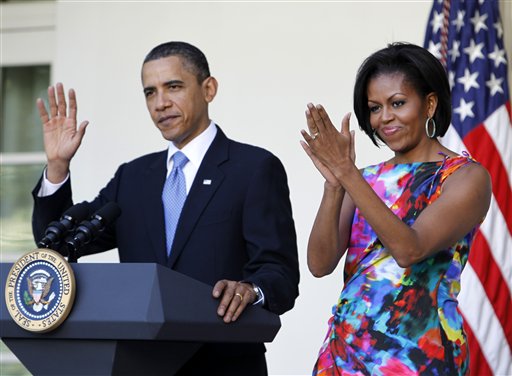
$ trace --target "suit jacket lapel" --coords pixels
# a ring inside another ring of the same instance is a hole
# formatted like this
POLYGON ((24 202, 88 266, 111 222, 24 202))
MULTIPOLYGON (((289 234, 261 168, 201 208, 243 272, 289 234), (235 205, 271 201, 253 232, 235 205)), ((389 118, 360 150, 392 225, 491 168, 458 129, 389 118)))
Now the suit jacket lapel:
POLYGON ((218 166, 228 159, 228 139, 218 127, 216 136, 205 156, 197 173, 188 195, 181 214, 173 244, 170 258, 167 265, 172 268, 181 253, 198 221, 205 208, 224 179, 224 173, 218 166))
POLYGON ((165 265, 167 261, 165 238, 165 228, 163 210, 163 206, 161 198, 163 186, 166 178, 166 164, 167 150, 158 154, 155 160, 151 163, 149 167, 143 174, 145 181, 145 190, 140 198, 145 204, 144 213, 146 228, 149 235, 152 250, 155 254, 158 263, 165 265))

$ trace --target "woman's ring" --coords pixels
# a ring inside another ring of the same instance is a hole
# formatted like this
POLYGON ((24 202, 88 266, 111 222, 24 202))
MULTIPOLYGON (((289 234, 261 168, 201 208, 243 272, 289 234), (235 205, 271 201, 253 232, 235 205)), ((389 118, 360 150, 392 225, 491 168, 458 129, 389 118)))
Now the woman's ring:
POLYGON ((240 298, 240 302, 244 301, 243 300, 243 296, 239 293, 237 293, 234 295, 240 298))
POLYGON ((317 132, 312 135, 312 140, 314 140, 318 137, 319 133, 320 132, 317 132))

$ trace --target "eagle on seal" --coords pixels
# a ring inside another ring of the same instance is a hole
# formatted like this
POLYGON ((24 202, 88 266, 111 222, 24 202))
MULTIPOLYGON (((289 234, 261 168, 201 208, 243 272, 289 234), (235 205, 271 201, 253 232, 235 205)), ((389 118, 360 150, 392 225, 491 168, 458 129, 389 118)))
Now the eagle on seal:
POLYGON ((42 273, 36 275, 31 278, 27 278, 28 290, 29 294, 32 299, 27 302, 28 305, 38 305, 40 304, 45 305, 49 303, 49 301, 45 300, 46 297, 50 291, 51 287, 54 277, 48 277, 42 273))

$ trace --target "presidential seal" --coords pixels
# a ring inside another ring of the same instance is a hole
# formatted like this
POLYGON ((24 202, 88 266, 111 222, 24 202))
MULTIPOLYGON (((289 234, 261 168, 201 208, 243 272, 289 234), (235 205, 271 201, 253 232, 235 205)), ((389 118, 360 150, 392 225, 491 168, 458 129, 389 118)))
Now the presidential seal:
POLYGON ((56 328, 66 319, 70 312, 74 301, 75 293, 75 280, 73 271, 67 261, 58 253, 49 249, 36 249, 20 257, 13 265, 8 274, 5 289, 5 298, 8 311, 15 322, 25 330, 42 333, 50 331, 56 328))

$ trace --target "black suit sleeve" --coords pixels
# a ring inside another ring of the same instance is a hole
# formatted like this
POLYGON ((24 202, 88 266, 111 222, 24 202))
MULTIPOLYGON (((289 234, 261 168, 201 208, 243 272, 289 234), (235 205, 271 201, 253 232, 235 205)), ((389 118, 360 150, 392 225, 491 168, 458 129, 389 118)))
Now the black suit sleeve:
MULTIPOLYGON (((60 189, 50 196, 42 197, 38 197, 38 193, 40 189, 43 177, 41 177, 36 186, 32 192, 34 203, 32 215, 32 227, 34 239, 36 244, 44 237, 46 228, 50 222, 59 220, 59 219, 64 212, 73 205, 72 199, 70 178, 68 179, 60 189)), ((67 256, 67 251, 60 249, 55 249, 65 256, 67 256)))
POLYGON ((244 205, 243 228, 250 260, 244 268, 244 279, 257 285, 261 288, 265 296, 265 305, 274 313, 281 314, 291 309, 298 294, 299 273, 296 235, 292 213, 286 174, 283 165, 275 156, 270 155, 253 174, 244 205))
MULTIPOLYGON (((55 192, 51 195, 43 197, 38 196, 43 177, 41 177, 36 186, 32 192, 34 203, 32 215, 32 228, 34 239, 36 244, 44 237, 46 228, 50 222, 59 220, 64 212, 73 205, 71 183, 71 177, 55 192)), ((99 237, 92 243, 84 246, 80 251, 80 256, 96 253, 115 248, 116 244, 114 227, 112 226, 103 231, 99 237)), ((107 186, 101 191, 99 196, 93 201, 88 204, 89 216, 105 205, 108 201, 115 201, 115 198, 104 194, 116 190, 112 187, 116 185, 117 178, 113 178, 107 186)), ((62 242, 53 249, 65 256, 69 256, 64 242, 62 242)), ((117 171, 116 176, 120 173, 117 171)))

